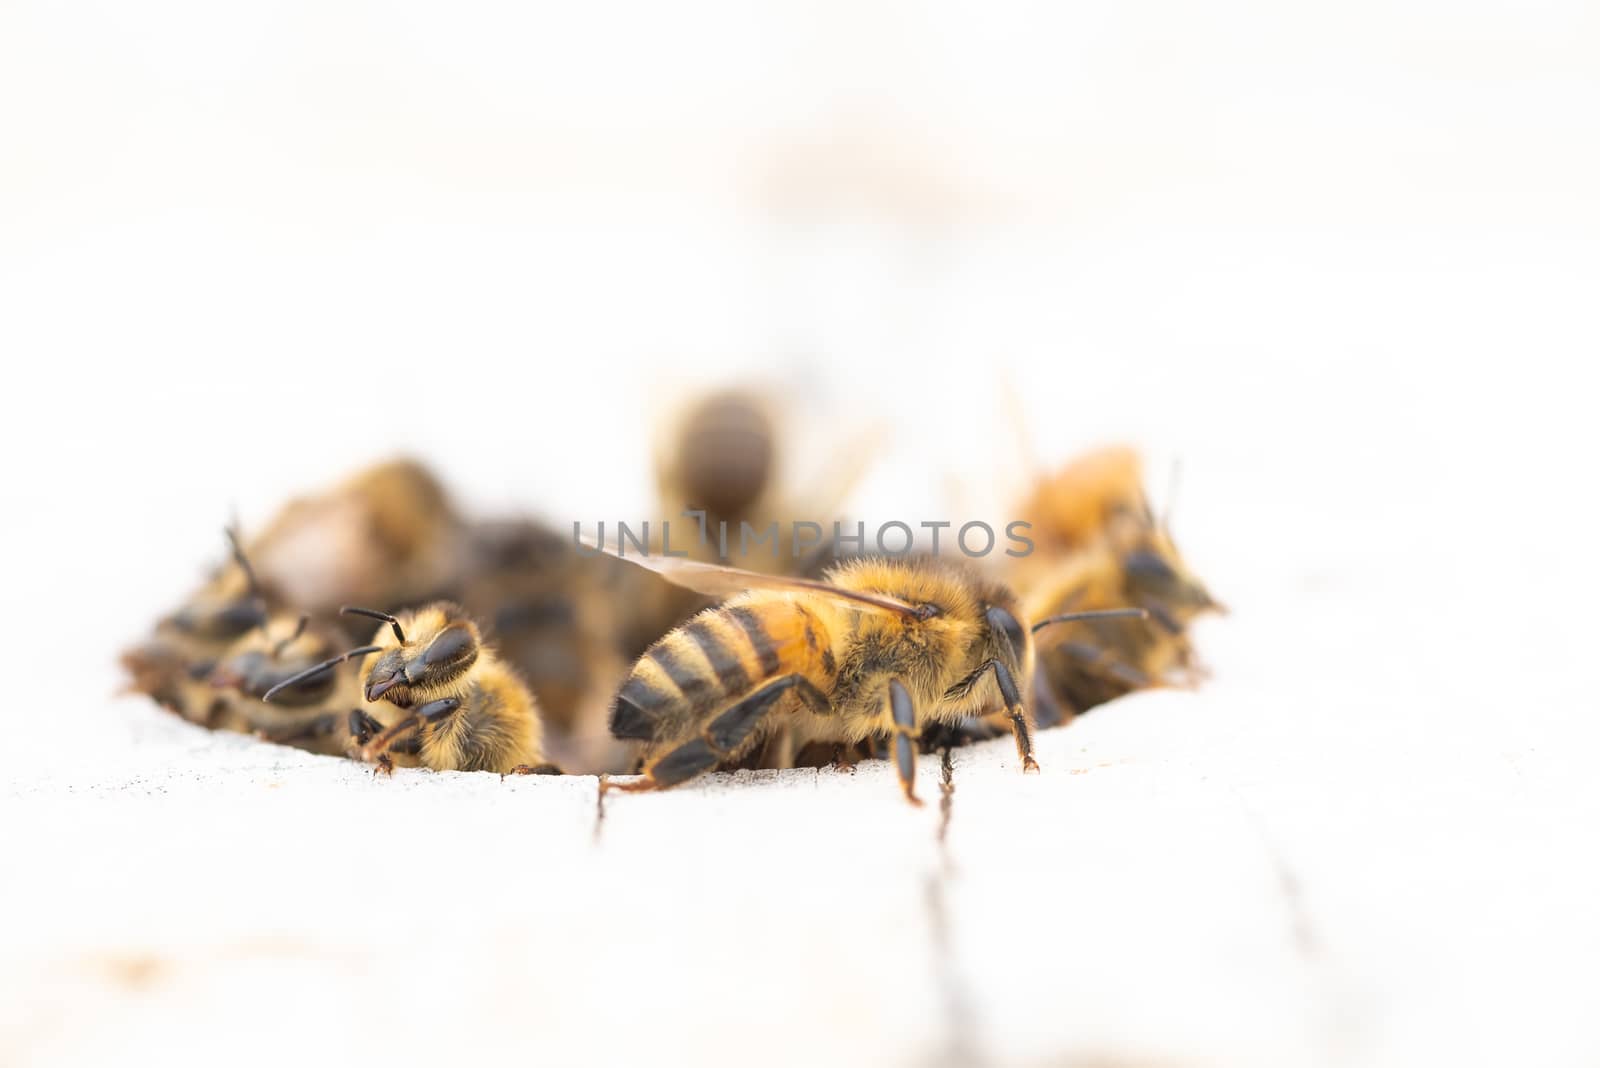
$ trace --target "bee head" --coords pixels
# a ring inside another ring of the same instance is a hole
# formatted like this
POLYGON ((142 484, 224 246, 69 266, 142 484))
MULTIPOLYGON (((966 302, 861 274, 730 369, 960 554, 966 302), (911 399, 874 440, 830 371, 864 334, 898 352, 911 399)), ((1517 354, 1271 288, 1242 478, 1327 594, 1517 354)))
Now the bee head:
POLYGON ((1131 603, 1157 604, 1182 617, 1191 617, 1206 611, 1222 611, 1222 606, 1214 600, 1204 585, 1184 564, 1169 536, 1157 529, 1151 529, 1124 552, 1121 558, 1126 596, 1131 603))
POLYGON ((997 650, 1009 655, 1011 662, 1020 665, 1027 659, 1029 640, 1028 635, 1014 615, 1005 607, 989 606, 984 613, 990 632, 990 640, 997 650))
POLYGON ((361 609, 342 609, 348 614, 365 615, 385 620, 387 628, 381 629, 374 641, 380 653, 363 674, 363 695, 368 702, 383 699, 407 708, 419 698, 430 698, 465 675, 478 659, 482 642, 476 626, 459 609, 449 605, 433 605, 401 618, 361 609), (392 643, 386 631, 392 632, 392 643))
POLYGON ((1031 633, 1021 622, 1021 607, 1015 595, 1005 586, 990 583, 983 588, 980 599, 987 631, 987 643, 986 658, 994 658, 1010 666, 1015 674, 1026 675, 1031 673, 1034 657, 1034 646, 1031 633))
POLYGON ((203 595, 180 608, 170 618, 171 625, 184 634, 208 641, 225 641, 239 637, 265 622, 267 615, 265 603, 258 597, 251 595, 225 599, 215 599, 203 595))
POLYGON ((226 532, 235 565, 223 570, 203 589, 169 618, 170 624, 181 633, 204 641, 230 641, 264 624, 267 619, 267 606, 252 568, 233 529, 227 527, 226 532))
POLYGON ((331 654, 333 645, 325 634, 317 630, 307 631, 308 617, 302 616, 295 620, 278 618, 240 638, 210 673, 209 680, 214 687, 233 689, 259 699, 274 690, 281 704, 309 706, 324 700, 334 687, 335 675, 327 672, 305 675, 306 671, 331 654))

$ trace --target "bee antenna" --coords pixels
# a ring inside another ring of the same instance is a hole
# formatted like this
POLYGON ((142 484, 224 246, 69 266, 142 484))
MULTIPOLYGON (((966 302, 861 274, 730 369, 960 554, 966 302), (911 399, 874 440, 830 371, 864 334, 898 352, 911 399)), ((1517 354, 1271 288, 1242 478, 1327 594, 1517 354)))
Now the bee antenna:
POLYGON ((407 640, 397 618, 393 615, 372 609, 352 606, 342 606, 339 611, 343 615, 357 615, 375 619, 386 622, 390 624, 397 639, 401 644, 405 644, 407 640))
POLYGON ((1182 469, 1181 459, 1174 458, 1170 467, 1167 490, 1162 514, 1159 523, 1162 530, 1170 535, 1171 531, 1171 522, 1175 507, 1182 469))
POLYGON ((1034 634, 1052 624, 1085 620, 1128 618, 1148 619, 1150 613, 1142 608, 1123 608, 1119 609, 1098 610, 1061 614, 1045 618, 1032 625, 1031 630, 1034 634))
POLYGON ((345 661, 380 651, 384 647, 373 645, 354 649, 302 671, 276 684, 262 695, 262 702, 270 702, 276 693, 314 677, 332 668, 345 661))
POLYGON ((233 558, 239 565, 246 576, 249 592, 254 597, 261 597, 258 580, 253 568, 243 550, 238 532, 236 523, 224 527, 224 533, 229 543, 233 558))
POLYGON ((280 656, 284 650, 305 632, 309 619, 308 615, 302 614, 292 634, 281 641, 274 647, 273 655, 275 659, 280 656))

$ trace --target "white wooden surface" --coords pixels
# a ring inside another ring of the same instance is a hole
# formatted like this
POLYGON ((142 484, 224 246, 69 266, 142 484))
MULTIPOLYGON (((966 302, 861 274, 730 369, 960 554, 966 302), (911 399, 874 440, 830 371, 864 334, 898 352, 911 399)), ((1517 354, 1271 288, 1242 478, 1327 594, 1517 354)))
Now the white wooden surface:
POLYGON ((728 776, 659 796, 609 796, 600 822, 593 778, 523 779, 403 772, 379 781, 356 765, 201 732, 130 700, 94 712, 96 739, 57 767, 22 771, 4 790, 10 871, 0 970, 0 1051, 31 1064, 105 1063, 155 1048, 168 1063, 278 1064, 313 1053, 362 1063, 416 1063, 463 1056, 578 1062, 737 1063, 756 1053, 770 1063, 1251 1064, 1583 1063, 1600 1055, 1590 1018, 1600 940, 1590 839, 1598 800, 1580 752, 1555 742, 1554 723, 1509 715, 1491 694, 1428 701, 1381 671, 1340 671, 1360 619, 1330 597, 1274 662, 1252 654, 1281 624, 1252 602, 1203 634, 1220 678, 1203 692, 1133 697, 1040 738, 1041 775, 1022 777, 1005 741, 957 753, 944 841, 937 760, 921 765, 922 810, 901 803, 887 767, 728 776))

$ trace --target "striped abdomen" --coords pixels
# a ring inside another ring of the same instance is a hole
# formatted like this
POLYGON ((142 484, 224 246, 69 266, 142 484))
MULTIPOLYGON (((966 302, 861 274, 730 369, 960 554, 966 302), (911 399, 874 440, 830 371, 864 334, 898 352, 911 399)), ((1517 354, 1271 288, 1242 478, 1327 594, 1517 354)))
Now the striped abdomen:
POLYGON ((827 633, 817 615, 789 597, 750 595, 704 612, 658 641, 635 665, 616 698, 611 720, 612 733, 619 738, 646 740, 675 737, 768 680, 791 674, 801 673, 825 690, 830 686, 835 669, 827 633))

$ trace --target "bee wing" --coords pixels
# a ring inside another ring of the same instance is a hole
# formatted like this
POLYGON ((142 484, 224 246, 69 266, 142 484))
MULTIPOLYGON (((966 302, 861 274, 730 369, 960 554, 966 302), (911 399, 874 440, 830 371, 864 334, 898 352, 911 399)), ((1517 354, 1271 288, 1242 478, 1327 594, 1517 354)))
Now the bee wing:
POLYGON ((890 595, 855 591, 818 581, 769 575, 726 566, 705 563, 684 558, 649 555, 625 555, 609 548, 588 535, 582 535, 579 540, 587 546, 652 572, 677 586, 714 598, 726 598, 751 590, 767 590, 779 592, 805 592, 833 598, 896 614, 920 616, 919 608, 890 595))

